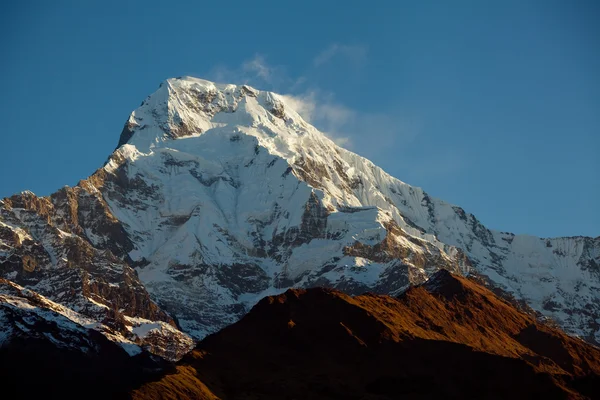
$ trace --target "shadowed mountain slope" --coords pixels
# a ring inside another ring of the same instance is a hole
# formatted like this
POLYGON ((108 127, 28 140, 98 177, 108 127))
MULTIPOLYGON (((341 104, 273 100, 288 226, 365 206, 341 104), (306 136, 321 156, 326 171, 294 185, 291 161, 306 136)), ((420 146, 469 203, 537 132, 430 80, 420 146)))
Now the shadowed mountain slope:
POLYGON ((4 398, 33 399, 113 399, 128 398, 128 388, 134 387, 150 377, 163 372, 172 365, 144 350, 135 343, 120 336, 117 330, 97 322, 49 300, 43 296, 6 280, 0 279, 0 381, 4 398))
POLYGON ((513 398, 576 399, 597 397, 600 393, 600 350, 578 339, 570 337, 555 328, 539 324, 534 317, 520 311, 479 284, 441 269, 427 283, 409 289, 398 297, 368 294, 352 297, 335 290, 325 289, 291 289, 282 295, 265 297, 240 321, 201 341, 195 350, 180 362, 175 373, 140 387, 132 396, 137 399, 196 398, 209 399, 294 399, 309 398, 338 399, 513 398))

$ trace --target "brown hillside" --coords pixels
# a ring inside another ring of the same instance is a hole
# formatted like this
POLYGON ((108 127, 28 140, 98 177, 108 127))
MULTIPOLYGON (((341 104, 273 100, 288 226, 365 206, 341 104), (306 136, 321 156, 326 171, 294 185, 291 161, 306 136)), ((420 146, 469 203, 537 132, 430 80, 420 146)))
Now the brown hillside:
POLYGON ((442 270, 423 285, 411 288, 398 298, 369 294, 353 297, 329 289, 289 290, 281 295, 264 298, 242 320, 203 340, 194 351, 180 362, 177 372, 142 386, 132 394, 135 399, 195 398, 204 399, 337 399, 520 398, 564 399, 596 398, 600 392, 600 350, 560 331, 537 323, 534 318, 521 312, 477 283, 442 270))

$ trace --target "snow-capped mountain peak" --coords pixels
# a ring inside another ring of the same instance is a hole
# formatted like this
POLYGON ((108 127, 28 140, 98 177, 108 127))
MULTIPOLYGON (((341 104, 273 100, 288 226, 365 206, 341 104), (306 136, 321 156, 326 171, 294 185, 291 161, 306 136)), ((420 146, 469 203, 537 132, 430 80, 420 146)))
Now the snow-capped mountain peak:
MULTIPOLYGON (((199 339, 238 319, 262 296, 279 293, 290 287, 329 286, 354 294, 369 291, 397 295, 410 285, 425 282, 431 274, 442 268, 461 274, 475 273, 558 322, 568 331, 600 342, 596 320, 600 314, 600 238, 569 238, 543 239, 488 230, 472 215, 391 176, 370 161, 340 147, 300 117, 283 96, 242 85, 219 84, 187 77, 167 80, 129 116, 117 148, 100 170, 73 189, 67 188, 46 199, 23 193, 0 204, 0 246, 2 274, 22 285, 30 278, 28 270, 81 265, 81 255, 57 250, 75 241, 109 268, 118 263, 131 281, 142 286, 134 293, 145 302, 147 295, 186 332, 199 339), (55 229, 73 235, 70 240, 55 229)), ((129 304, 123 311, 128 318, 139 317, 140 308, 129 291, 112 292, 102 300, 129 304)), ((142 317, 169 322, 168 316, 154 309, 142 317)))
POLYGON ((324 136, 309 125, 290 107, 286 105, 283 97, 271 92, 257 90, 247 85, 219 84, 197 78, 186 77, 182 78, 169 79, 161 84, 158 90, 147 98, 130 116, 119 141, 119 146, 129 142, 143 152, 169 139, 198 136, 209 131, 227 126, 231 128, 238 127, 242 133, 254 134, 260 140, 262 145, 269 145, 269 149, 282 155, 288 154, 303 136, 309 134, 315 139, 324 136), (243 132, 251 128, 262 128, 258 130, 243 132), (286 149, 287 144, 291 149, 286 149))

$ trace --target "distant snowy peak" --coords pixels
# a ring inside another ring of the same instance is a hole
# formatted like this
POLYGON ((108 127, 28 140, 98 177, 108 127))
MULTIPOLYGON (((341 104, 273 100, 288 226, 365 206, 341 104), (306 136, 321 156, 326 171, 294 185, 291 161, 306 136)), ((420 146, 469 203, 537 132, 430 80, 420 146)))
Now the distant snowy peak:
POLYGON ((130 116, 121 135, 118 146, 128 143, 135 146, 140 151, 144 152, 166 140, 201 135, 207 131, 225 126, 254 127, 261 125, 269 127, 283 124, 292 130, 270 132, 270 136, 286 133, 297 138, 309 132, 321 134, 304 121, 293 109, 285 104, 284 97, 271 92, 257 90, 247 85, 219 84, 204 80, 190 77, 169 79, 161 84, 158 90, 147 98, 130 116))
POLYGON ((125 337, 137 337, 144 345, 155 346, 154 352, 175 359, 190 346, 187 337, 174 329, 174 325, 198 340, 243 316, 261 298, 290 288, 331 287, 352 294, 371 292, 397 295, 411 285, 423 283, 440 268, 465 275, 472 272, 559 323, 568 331, 600 344, 600 238, 545 239, 490 230, 463 209, 436 198, 393 177, 367 159, 340 147, 301 118, 284 96, 241 85, 217 84, 196 78, 168 79, 130 115, 115 151, 104 166, 73 188, 64 188, 44 199, 27 192, 0 202, 0 275, 98 321, 108 316, 125 337))
MULTIPOLYGON (((406 200, 418 206, 429 198, 420 188, 412 187, 386 173, 368 160, 340 147, 307 122, 286 102, 285 97, 271 92, 257 90, 246 85, 219 84, 196 78, 187 77, 167 80, 132 113, 122 132, 118 148, 104 168, 111 174, 124 163, 156 153, 162 153, 164 157, 189 162, 199 155, 198 146, 214 146, 202 149, 202 153, 239 152, 242 143, 257 153, 262 149, 272 156, 269 166, 283 160, 287 174, 291 173, 313 188, 322 190, 322 200, 330 210, 347 207, 377 207, 390 215, 379 217, 388 220, 394 219, 402 228, 419 238, 426 229, 412 224, 422 216, 400 215, 390 199, 398 194, 412 197, 406 200), (220 143, 216 144, 220 139, 240 144, 236 148, 227 149, 220 143), (206 138, 202 141, 191 140, 202 136, 216 136, 220 138, 206 138)), ((432 234, 423 236, 428 240, 435 240, 432 234)), ((213 156, 223 159, 229 156, 216 154, 213 156)))
POLYGON ((185 314, 179 299, 193 297, 210 309, 209 318, 194 316, 182 317, 184 328, 199 338, 214 328, 216 320, 233 321, 242 314, 225 310, 245 310, 262 295, 287 286, 333 286, 352 293, 368 290, 394 294, 410 284, 420 283, 441 267, 464 275, 472 271, 487 276, 492 283, 561 323, 564 328, 598 343, 600 335, 595 322, 599 315, 600 267, 599 238, 567 238, 547 239, 490 230, 461 208, 434 197, 391 176, 370 161, 340 147, 300 117, 283 96, 242 85, 220 84, 189 77, 167 80, 132 113, 121 135, 120 145, 104 168, 107 182, 99 188, 117 219, 122 222, 135 248, 128 255, 141 266, 138 270, 142 281, 156 299, 175 315, 185 314))
MULTIPOLYGON (((360 201, 346 198, 342 190, 358 184, 360 180, 359 174, 364 167, 375 169, 375 165, 363 158, 340 147, 303 119, 286 100, 285 96, 270 92, 257 90, 247 85, 219 84, 195 78, 187 77, 167 80, 132 113, 125 125, 119 141, 119 148, 114 157, 113 167, 120 163, 122 157, 132 160, 142 154, 147 154, 163 149, 175 149, 180 152, 192 147, 190 142, 174 144, 175 139, 188 139, 210 134, 221 136, 233 142, 239 141, 245 136, 272 155, 287 162, 296 175, 313 187, 326 190, 326 194, 347 205, 361 206, 360 201)), ((403 184, 377 168, 375 173, 403 184)))

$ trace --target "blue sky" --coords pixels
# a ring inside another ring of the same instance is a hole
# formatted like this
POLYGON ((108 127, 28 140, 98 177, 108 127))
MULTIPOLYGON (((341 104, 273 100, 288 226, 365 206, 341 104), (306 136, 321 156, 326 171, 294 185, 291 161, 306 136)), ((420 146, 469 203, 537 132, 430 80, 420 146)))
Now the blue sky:
POLYGON ((73 185, 99 168, 114 148, 127 115, 166 78, 187 75, 254 86, 294 96, 312 123, 348 148, 368 158, 398 178, 473 213, 489 228, 541 236, 600 235, 600 23, 600 3, 593 1, 436 1, 344 2, 289 2, 107 1, 3 2, 0 6, 0 82, 2 89, 0 100, 0 198, 27 189, 44 196, 64 185, 73 185))

